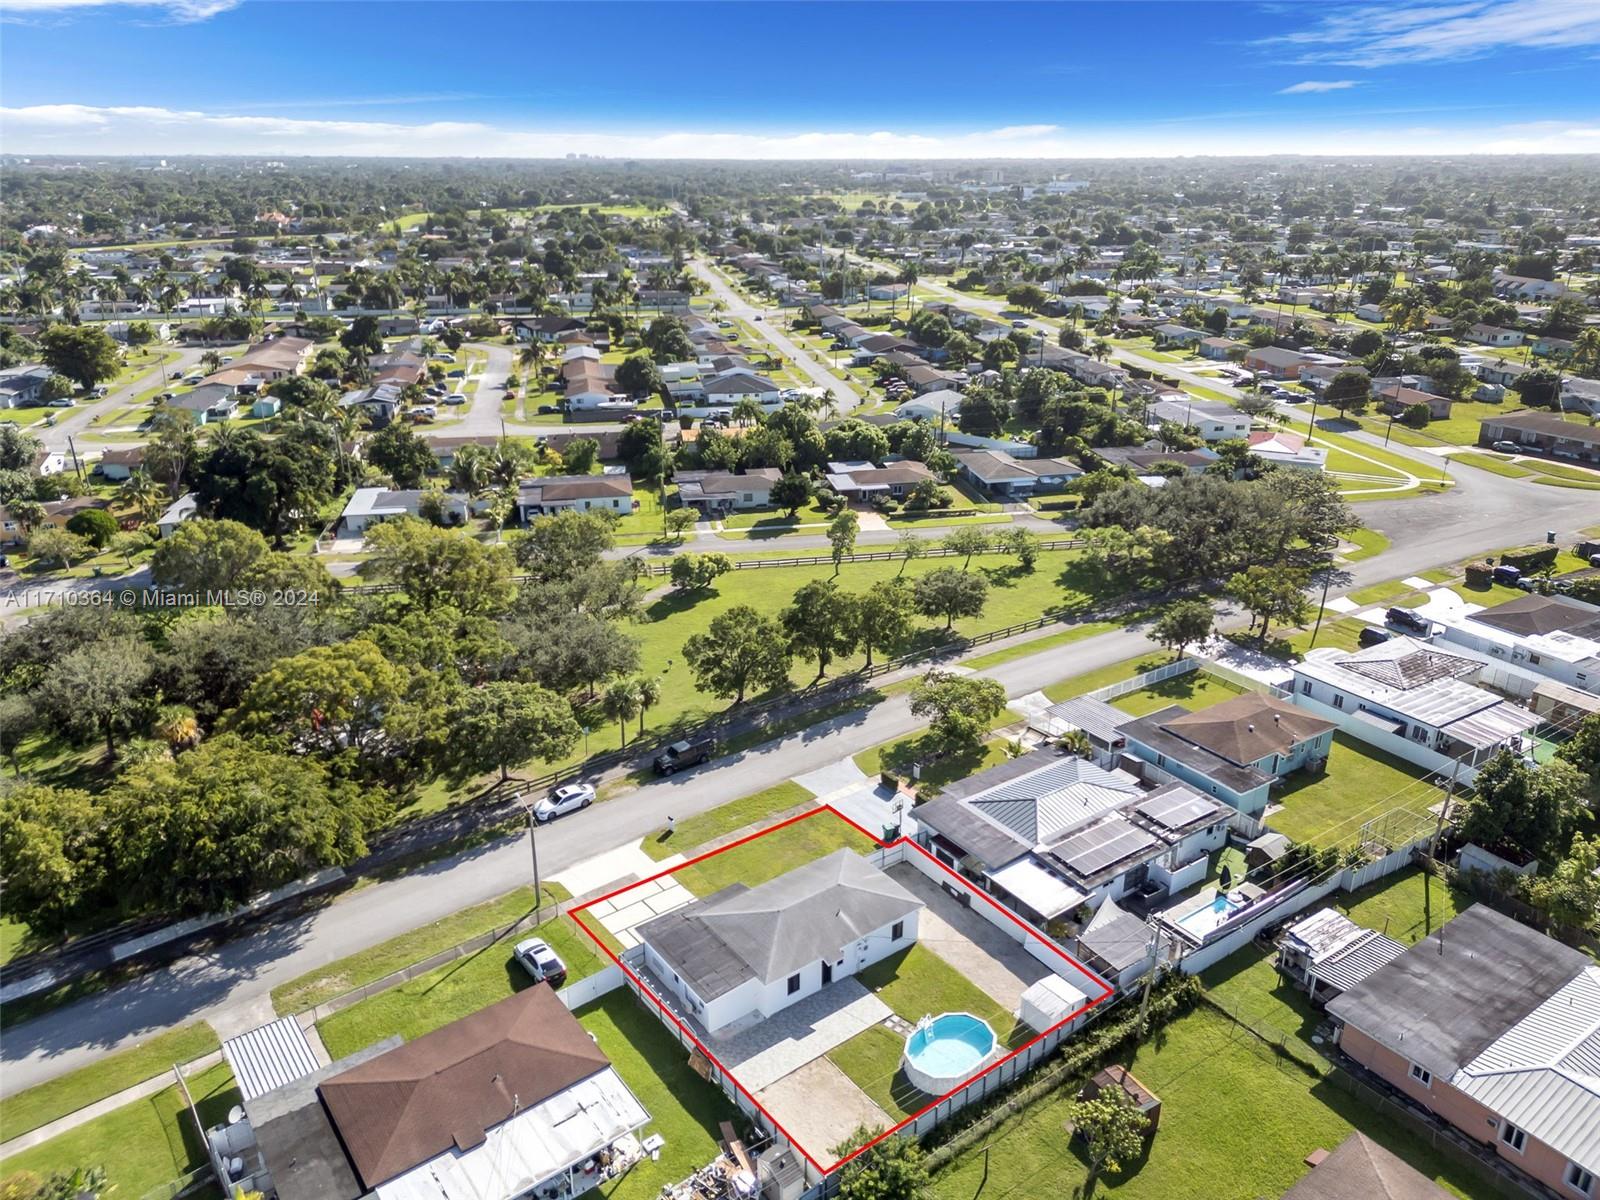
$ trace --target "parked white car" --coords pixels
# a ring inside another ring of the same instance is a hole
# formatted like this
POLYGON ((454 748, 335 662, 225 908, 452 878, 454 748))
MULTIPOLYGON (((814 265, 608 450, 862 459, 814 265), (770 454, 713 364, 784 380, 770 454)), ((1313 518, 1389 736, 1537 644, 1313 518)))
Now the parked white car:
POLYGON ((564 963, 544 940, 530 937, 514 946, 514 958, 527 972, 535 983, 548 982, 552 988, 558 988, 565 982, 568 973, 564 963))
POLYGON ((596 793, 592 785, 581 783, 571 783, 559 787, 535 804, 534 813, 536 820, 542 823, 547 822, 558 816, 586 808, 594 801, 596 793))

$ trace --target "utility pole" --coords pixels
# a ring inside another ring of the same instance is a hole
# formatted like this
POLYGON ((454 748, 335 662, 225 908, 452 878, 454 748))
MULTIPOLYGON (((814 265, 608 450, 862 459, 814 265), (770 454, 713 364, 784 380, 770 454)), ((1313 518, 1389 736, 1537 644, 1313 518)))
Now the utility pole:
POLYGON ((1430 859, 1436 858, 1437 845, 1442 835, 1442 828, 1447 815, 1451 807, 1459 773, 1460 760, 1458 756, 1453 762, 1452 772, 1447 787, 1445 799, 1441 804, 1434 832, 1430 840, 1428 855, 1430 859))
POLYGON ((1308 649, 1315 647, 1316 641, 1324 615, 1331 578, 1333 563, 1332 553, 1324 565, 1324 578, 1321 599, 1317 616, 1309 644, 1308 649))
MULTIPOLYGON (((534 804, 530 802, 526 806, 528 816, 529 838, 535 889, 535 925, 540 924, 542 915, 542 884, 541 884, 536 835, 537 821, 534 804)), ((518 796, 519 803, 524 797, 518 796)))
POLYGON ((1138 1026, 1141 1038, 1147 1028, 1147 1016, 1152 988, 1158 965, 1161 935, 1158 929, 1152 927, 1151 939, 1149 945, 1150 962, 1146 972, 1142 991, 1138 1026))

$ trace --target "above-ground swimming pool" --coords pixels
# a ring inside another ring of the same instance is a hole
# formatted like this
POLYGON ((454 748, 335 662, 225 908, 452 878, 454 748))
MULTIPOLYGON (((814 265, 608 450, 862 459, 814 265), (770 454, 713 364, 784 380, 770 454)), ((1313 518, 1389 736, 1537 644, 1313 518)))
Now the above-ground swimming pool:
POLYGON ((932 1096, 941 1096, 957 1087, 979 1072, 994 1057, 998 1041, 991 1027, 982 1019, 967 1013, 947 1013, 934 1017, 924 1017, 906 1040, 902 1065, 909 1081, 920 1090, 932 1096))

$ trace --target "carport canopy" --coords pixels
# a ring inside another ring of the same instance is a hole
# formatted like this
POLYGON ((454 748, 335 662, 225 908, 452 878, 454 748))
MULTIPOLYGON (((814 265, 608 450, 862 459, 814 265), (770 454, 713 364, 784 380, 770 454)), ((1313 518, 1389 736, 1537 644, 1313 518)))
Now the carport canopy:
POLYGON ((1052 919, 1075 909, 1087 899, 1086 895, 1043 866, 1031 855, 1025 855, 998 869, 984 872, 989 879, 1045 919, 1052 919))

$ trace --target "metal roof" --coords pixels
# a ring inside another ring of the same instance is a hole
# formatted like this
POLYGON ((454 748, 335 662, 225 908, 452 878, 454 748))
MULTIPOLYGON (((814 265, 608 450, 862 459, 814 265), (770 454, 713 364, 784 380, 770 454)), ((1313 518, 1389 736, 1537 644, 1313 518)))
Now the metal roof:
POLYGON ((1312 973, 1315 977, 1345 992, 1362 982, 1376 971, 1404 953, 1407 949, 1404 945, 1376 931, 1362 930, 1362 935, 1314 966, 1312 973))
POLYGON ((284 1017, 229 1039, 222 1046, 223 1055, 232 1069, 243 1099, 248 1101, 316 1071, 320 1064, 297 1020, 291 1017, 284 1017))
POLYGON ((1078 729, 1099 741, 1109 743, 1118 737, 1121 727, 1133 719, 1129 714, 1103 701, 1087 697, 1077 697, 1049 706, 1041 715, 1042 719, 1057 723, 1066 728, 1078 729))
POLYGON ((1588 966, 1452 1076, 1452 1085, 1586 1169, 1600 1175, 1600 967, 1588 966))
POLYGON ((1074 909, 1087 898, 1085 894, 1051 871, 1031 855, 1026 855, 1001 868, 984 872, 989 879, 1047 920, 1052 919, 1074 909))
POLYGON ((1079 938, 1079 946, 1104 963, 1114 975, 1150 957, 1152 930, 1146 922, 1122 909, 1109 899, 1103 903, 1079 938))
POLYGON ((1050 854, 1087 881, 1110 869, 1137 858, 1162 844, 1153 834, 1118 817, 1091 826, 1051 847, 1050 854))
POLYGON ((1162 788, 1152 794, 1135 808, 1133 812, 1168 831, 1181 831, 1196 825, 1207 824, 1225 816, 1230 807, 1198 794, 1181 784, 1173 784, 1162 788))

